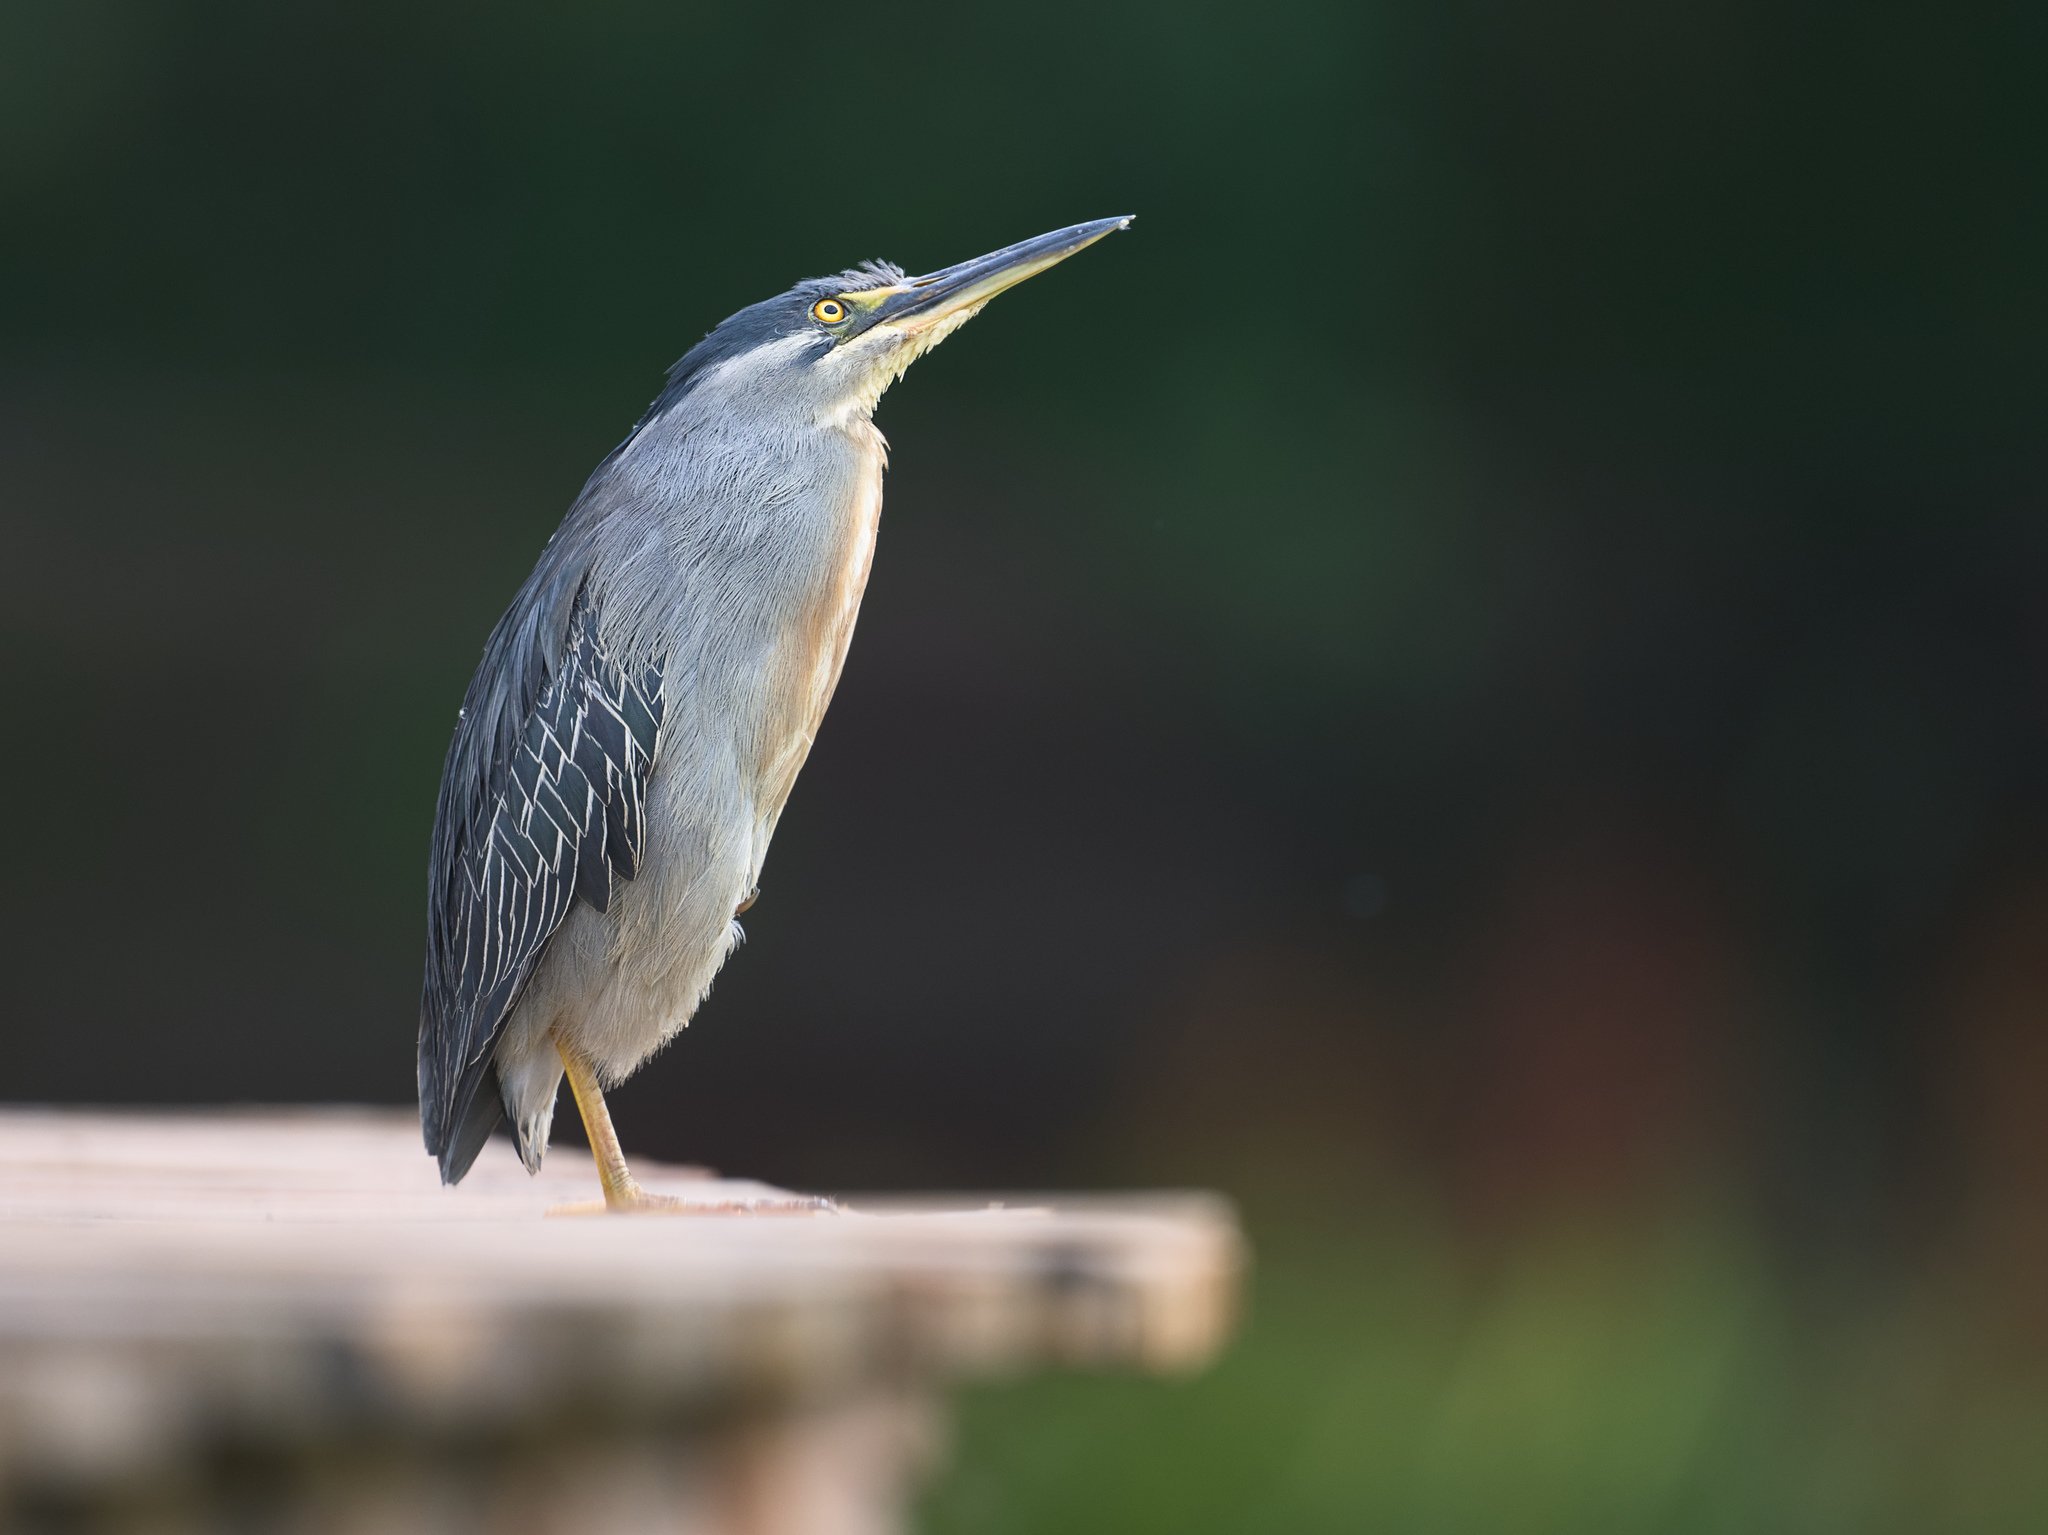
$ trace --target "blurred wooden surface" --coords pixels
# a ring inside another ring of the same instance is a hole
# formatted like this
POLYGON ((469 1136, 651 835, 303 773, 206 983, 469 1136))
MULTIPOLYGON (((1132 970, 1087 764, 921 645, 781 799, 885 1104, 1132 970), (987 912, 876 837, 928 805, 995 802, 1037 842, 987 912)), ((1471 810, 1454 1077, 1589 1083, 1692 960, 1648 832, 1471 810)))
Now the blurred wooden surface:
MULTIPOLYGON (((580 1147, 560 1145, 537 1180, 494 1144, 459 1190, 441 1189, 409 1115, 366 1110, 127 1114, 0 1110, 0 1527, 11 1529, 620 1532, 875 1535, 894 1529, 943 1441, 944 1387, 955 1381, 1071 1365, 1178 1373, 1207 1362, 1230 1328, 1241 1250, 1229 1208, 1204 1195, 1067 1198, 990 1209, 985 1200, 850 1200, 837 1215, 544 1218, 548 1207, 594 1196, 596 1179, 580 1147)), ((647 1186, 711 1203, 773 1191, 647 1163, 637 1168, 647 1186)))

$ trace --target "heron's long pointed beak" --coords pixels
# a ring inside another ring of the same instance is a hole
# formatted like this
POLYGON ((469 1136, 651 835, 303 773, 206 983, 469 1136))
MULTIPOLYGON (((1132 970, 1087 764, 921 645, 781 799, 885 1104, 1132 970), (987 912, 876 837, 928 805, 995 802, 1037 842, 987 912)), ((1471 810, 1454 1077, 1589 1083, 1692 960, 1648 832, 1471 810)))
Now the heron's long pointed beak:
POLYGON ((1064 260, 1111 233, 1131 225, 1133 214, 1088 222, 1058 230, 912 280, 888 292, 874 314, 871 323, 896 325, 905 330, 922 330, 962 311, 986 303, 989 299, 1064 260))

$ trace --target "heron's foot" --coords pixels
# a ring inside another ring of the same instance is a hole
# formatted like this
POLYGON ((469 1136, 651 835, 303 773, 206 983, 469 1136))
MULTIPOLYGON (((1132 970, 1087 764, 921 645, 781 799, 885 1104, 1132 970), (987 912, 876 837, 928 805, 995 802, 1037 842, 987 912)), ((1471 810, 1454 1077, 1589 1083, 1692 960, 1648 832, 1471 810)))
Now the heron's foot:
POLYGON ((647 1192, 635 1183, 608 1193, 606 1198, 551 1207, 546 1213, 551 1217, 563 1217, 614 1214, 637 1215, 718 1216, 810 1216, 839 1214, 839 1207, 830 1199, 814 1196, 780 1196, 718 1200, 697 1200, 647 1192))

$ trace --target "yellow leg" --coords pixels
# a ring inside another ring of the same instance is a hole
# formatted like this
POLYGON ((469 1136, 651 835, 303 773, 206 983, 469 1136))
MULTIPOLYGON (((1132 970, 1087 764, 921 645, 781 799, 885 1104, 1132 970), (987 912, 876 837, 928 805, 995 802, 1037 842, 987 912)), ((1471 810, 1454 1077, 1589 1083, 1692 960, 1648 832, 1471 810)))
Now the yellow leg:
POLYGON ((755 1200, 693 1201, 645 1192, 631 1174, 596 1078, 588 1063, 556 1037, 555 1044, 596 1162, 604 1196, 603 1202, 556 1207, 549 1214, 574 1215, 604 1213, 781 1214, 831 1214, 835 1208, 829 1200, 805 1197, 755 1200))
POLYGON ((594 1157, 603 1190, 605 1207, 614 1211, 644 1208, 648 1198, 631 1174, 596 1077, 585 1062, 557 1038, 556 1046, 594 1157))

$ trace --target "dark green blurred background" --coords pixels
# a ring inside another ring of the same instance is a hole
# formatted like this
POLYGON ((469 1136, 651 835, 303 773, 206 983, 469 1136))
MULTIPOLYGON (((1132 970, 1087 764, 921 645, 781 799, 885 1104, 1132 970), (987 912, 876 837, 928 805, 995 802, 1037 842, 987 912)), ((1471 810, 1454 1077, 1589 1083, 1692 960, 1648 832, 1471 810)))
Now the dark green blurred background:
POLYGON ((1064 1381, 980 1398, 928 1514, 932 1531, 2037 1530, 2048 1527, 2048 546, 2040 13, 1740 4, 1337 4, 1207 14, 1159 3, 898 11, 677 5, 15 3, 0 11, 0 608, 7 656, 10 1008, 0 1098, 122 1102, 409 1098, 428 827, 442 748, 484 635, 584 477, 703 329, 799 277, 880 255, 922 270, 1078 219, 1134 210, 1136 229, 1003 300, 884 403, 897 461, 860 639, 735 958, 691 1032, 617 1098, 629 1145, 808 1188, 1208 1183, 1239 1198, 1261 1259, 1249 1327, 1223 1368, 1186 1386, 1064 1381))

